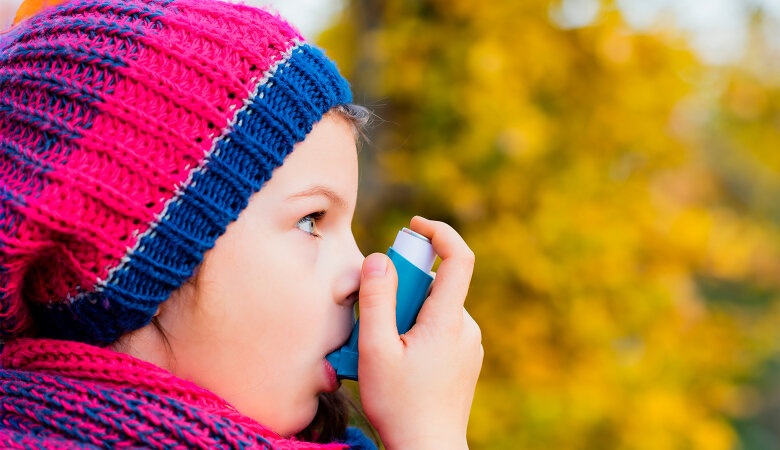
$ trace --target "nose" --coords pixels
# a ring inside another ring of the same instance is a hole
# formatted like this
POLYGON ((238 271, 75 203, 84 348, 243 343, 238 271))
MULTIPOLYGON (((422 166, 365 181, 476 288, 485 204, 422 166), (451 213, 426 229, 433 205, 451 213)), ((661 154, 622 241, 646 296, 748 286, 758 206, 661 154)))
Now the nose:
POLYGON ((358 301, 360 282, 361 278, 362 264, 365 258, 354 239, 353 235, 350 240, 350 244, 345 251, 345 267, 342 280, 340 284, 339 291, 336 296, 340 303, 351 308, 358 301))

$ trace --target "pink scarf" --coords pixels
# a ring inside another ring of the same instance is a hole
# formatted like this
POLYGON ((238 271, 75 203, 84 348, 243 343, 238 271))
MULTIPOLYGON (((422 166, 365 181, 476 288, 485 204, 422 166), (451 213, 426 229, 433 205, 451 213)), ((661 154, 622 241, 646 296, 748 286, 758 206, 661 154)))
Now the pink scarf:
POLYGON ((348 442, 322 445, 282 437, 242 414, 220 397, 157 366, 109 349, 71 341, 22 338, 4 344, 0 358, 0 441, 17 448, 118 448, 213 448, 340 449, 350 447, 348 442))

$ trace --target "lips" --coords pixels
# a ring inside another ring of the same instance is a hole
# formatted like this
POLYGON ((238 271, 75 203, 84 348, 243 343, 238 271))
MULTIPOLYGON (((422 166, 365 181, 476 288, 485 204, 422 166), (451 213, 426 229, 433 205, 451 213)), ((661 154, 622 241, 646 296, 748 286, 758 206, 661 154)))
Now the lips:
POLYGON ((327 387, 326 392, 332 392, 338 389, 340 385, 339 381, 338 381, 335 369, 332 366, 327 360, 323 359, 323 369, 327 383, 327 387))
POLYGON ((343 337, 340 341, 340 343, 327 351, 326 356, 323 360, 323 370, 328 383, 328 393, 337 390, 340 385, 340 382, 337 377, 336 371, 332 364, 328 361, 327 356, 328 356, 342 348, 350 338, 355 322, 354 310, 352 310, 350 320, 347 327, 343 329, 344 333, 343 337))

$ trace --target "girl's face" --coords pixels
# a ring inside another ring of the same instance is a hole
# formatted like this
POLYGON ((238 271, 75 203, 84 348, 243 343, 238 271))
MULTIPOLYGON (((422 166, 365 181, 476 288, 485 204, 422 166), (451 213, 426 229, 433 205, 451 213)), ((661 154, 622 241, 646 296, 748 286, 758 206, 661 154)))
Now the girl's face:
POLYGON ((159 320, 171 345, 170 359, 160 334, 148 325, 135 333, 122 350, 166 368, 179 377, 190 380, 224 398, 240 411, 282 435, 296 434, 310 423, 318 408, 318 394, 335 390, 338 384, 327 369, 325 356, 345 342, 350 332, 353 305, 357 299, 363 257, 350 230, 358 188, 357 154, 352 126, 338 114, 328 113, 313 129, 303 142, 299 143, 262 189, 251 198, 247 207, 216 242, 199 269, 196 285, 186 284, 161 306, 159 320))

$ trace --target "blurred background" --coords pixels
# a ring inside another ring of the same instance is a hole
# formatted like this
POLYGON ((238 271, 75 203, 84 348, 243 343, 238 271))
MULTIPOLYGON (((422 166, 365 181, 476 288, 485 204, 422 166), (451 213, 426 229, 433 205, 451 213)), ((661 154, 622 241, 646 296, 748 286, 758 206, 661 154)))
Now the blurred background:
MULTIPOLYGON (((332 57, 353 86, 356 102, 369 107, 378 116, 360 153, 361 177, 354 231, 363 252, 385 251, 397 231, 416 213, 453 224, 478 257, 466 307, 482 326, 485 359, 470 418, 469 443, 473 449, 780 449, 780 39, 780 0, 541 0, 476 2, 464 0, 291 0, 243 2, 277 8, 332 57)), ((21 0, 0 0, 0 19, 7 27, 22 4, 21 0)))

